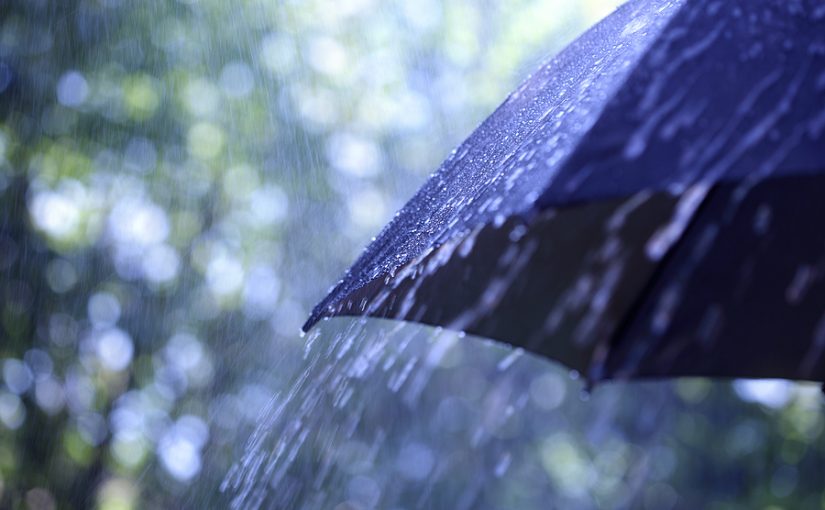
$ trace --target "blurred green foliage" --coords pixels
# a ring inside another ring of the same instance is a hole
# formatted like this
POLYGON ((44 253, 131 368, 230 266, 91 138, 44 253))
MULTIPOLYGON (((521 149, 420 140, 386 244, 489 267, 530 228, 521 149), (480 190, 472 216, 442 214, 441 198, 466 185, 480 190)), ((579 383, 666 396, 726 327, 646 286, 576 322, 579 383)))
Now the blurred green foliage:
MULTIPOLYGON (((304 347, 296 332, 308 309, 444 156, 539 62, 612 8, 611 0, 494 2, 377 1, 65 0, 3 0, 0 11, 0 382, 0 508, 86 508, 116 509, 225 505, 217 489, 272 394, 287 387, 304 365, 304 347)), ((628 498, 654 508, 702 500, 702 494, 748 507, 825 508, 821 490, 823 420, 816 391, 794 386, 778 388, 786 398, 778 405, 738 404, 735 424, 724 410, 738 401, 730 387, 687 382, 663 390, 678 407, 658 453, 638 452, 647 430, 612 434, 610 443, 593 443, 571 425, 541 428, 561 403, 540 394, 560 384, 543 364, 522 370, 519 383, 538 395, 521 433, 517 461, 489 505, 504 508, 540 504, 544 488, 576 500, 586 490, 605 508, 614 502, 599 498, 594 472, 604 484, 619 483, 634 469, 667 471, 645 487, 628 487, 628 498)), ((444 368, 427 404, 438 409, 437 395, 476 406, 483 395, 460 395, 467 374, 484 381, 486 365, 466 360, 444 368)), ((640 404, 627 397, 618 412, 637 417, 640 404)))

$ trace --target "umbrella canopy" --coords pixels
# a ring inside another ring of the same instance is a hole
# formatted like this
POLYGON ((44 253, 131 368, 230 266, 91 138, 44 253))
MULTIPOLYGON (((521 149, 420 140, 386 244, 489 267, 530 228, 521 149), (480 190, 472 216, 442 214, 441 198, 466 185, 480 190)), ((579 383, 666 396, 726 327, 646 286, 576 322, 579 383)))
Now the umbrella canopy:
POLYGON ((395 318, 454 328, 503 341, 561 361, 595 381, 609 378, 664 376, 776 377, 825 381, 825 5, 815 0, 632 0, 592 28, 524 82, 432 175, 312 313, 305 330, 326 315, 364 315, 395 318))

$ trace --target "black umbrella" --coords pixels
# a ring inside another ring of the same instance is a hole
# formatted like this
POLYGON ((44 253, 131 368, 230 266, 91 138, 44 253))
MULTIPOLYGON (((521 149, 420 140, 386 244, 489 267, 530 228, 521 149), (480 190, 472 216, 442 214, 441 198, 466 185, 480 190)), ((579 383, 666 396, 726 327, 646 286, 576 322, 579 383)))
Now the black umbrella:
POLYGON ((513 344, 560 361, 586 374, 591 381, 621 377, 679 376, 762 377, 825 380, 825 4, 816 0, 632 0, 595 26, 524 82, 437 170, 312 313, 305 330, 326 315, 364 315, 401 319, 454 328, 513 344))

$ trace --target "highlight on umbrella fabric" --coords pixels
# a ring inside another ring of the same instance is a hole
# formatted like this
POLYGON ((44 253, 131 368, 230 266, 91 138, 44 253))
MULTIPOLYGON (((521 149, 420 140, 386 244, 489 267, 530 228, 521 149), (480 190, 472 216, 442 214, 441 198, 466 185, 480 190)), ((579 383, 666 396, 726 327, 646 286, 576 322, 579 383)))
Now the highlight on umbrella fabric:
POLYGON ((614 378, 678 376, 767 377, 825 381, 825 62, 825 8, 817 2, 764 1, 727 3, 707 0, 632 0, 603 20, 529 77, 440 167, 371 244, 305 323, 305 331, 324 316, 369 315, 438 325, 499 340, 560 361, 586 375, 591 382, 614 378))

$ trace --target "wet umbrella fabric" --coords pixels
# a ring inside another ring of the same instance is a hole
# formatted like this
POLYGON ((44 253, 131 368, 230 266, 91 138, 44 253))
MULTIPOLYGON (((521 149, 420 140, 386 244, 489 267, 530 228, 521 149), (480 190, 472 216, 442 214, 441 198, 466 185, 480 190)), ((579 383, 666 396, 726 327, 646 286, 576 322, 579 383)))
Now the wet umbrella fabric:
POLYGON ((326 315, 364 315, 402 319, 459 329, 506 342, 558 360, 587 375, 591 381, 621 377, 679 376, 762 377, 825 380, 825 6, 818 1, 750 0, 723 2, 707 0, 632 0, 595 26, 524 82, 439 168, 362 255, 306 322, 305 330, 326 315))

